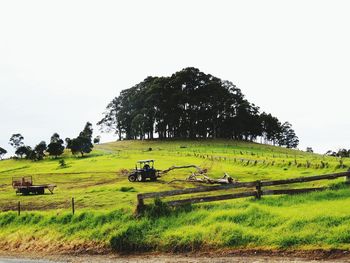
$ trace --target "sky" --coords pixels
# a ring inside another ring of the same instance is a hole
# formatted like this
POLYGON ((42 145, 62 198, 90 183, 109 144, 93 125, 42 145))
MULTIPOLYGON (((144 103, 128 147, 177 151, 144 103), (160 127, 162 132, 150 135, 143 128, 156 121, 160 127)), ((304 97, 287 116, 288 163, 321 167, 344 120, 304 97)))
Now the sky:
MULTIPOLYGON (((202 71, 232 82, 240 88, 248 100, 260 106, 261 110, 271 113, 283 121, 290 121, 299 137, 302 151, 309 146, 319 153, 323 153, 330 149, 350 148, 350 124, 348 120, 350 87, 350 31, 349 1, 296 0, 292 1, 215 0, 209 1, 202 0, 94 1, 4 1, 0 0, 0 146, 10 151, 9 138, 14 133, 21 133, 25 139, 25 144, 33 146, 43 140, 48 141, 54 132, 58 132, 63 138, 77 136, 88 120, 94 124, 101 119, 105 107, 121 90, 129 88, 149 76, 167 76, 186 67, 197 67, 202 71)), ((116 140, 112 135, 102 134, 102 141, 116 140)), ((95 125, 95 135, 99 130, 95 125)))

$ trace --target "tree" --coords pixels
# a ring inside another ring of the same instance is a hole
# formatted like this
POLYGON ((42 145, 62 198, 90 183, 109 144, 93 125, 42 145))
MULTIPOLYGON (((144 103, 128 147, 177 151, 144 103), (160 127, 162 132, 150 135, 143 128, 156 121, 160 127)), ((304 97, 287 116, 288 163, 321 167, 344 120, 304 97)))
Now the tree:
POLYGON ((74 154, 80 153, 82 157, 83 157, 85 153, 89 153, 91 152, 93 147, 92 140, 92 133, 93 135, 92 124, 89 122, 87 122, 82 132, 81 131, 78 137, 71 140, 70 141, 69 146, 73 155, 74 154))
POLYGON ((38 156, 37 152, 33 149, 29 148, 27 153, 26 155, 26 159, 34 161, 40 160, 38 158, 38 156))
POLYGON ((93 141, 95 145, 96 144, 99 144, 100 142, 101 137, 99 135, 95 137, 93 141))
POLYGON ((78 136, 77 138, 71 139, 69 144, 69 148, 71 151, 73 155, 74 155, 80 152, 81 148, 81 144, 78 136))
POLYGON ((281 134, 279 140, 279 145, 281 146, 285 146, 288 148, 295 148, 298 146, 299 142, 299 140, 295 133, 296 132, 292 129, 292 125, 288 122, 285 122, 281 127, 281 134))
POLYGON ((333 156, 333 157, 337 156, 337 153, 331 150, 329 150, 324 154, 327 156, 333 156))
POLYGON ((1 147, 0 148, 0 157, 1 161, 3 157, 7 152, 7 151, 1 147))
POLYGON ((89 153, 92 151, 93 145, 89 139, 85 137, 82 137, 78 136, 78 137, 71 140, 71 144, 70 147, 72 154, 76 155, 74 154, 80 153, 82 157, 83 157, 85 153, 89 153))
POLYGON ((336 155, 338 157, 343 157, 341 158, 349 157, 349 154, 347 150, 345 149, 339 149, 336 155))
POLYGON ((24 156, 28 157, 30 152, 32 151, 31 147, 29 146, 23 146, 25 145, 18 147, 15 152, 16 155, 19 156, 21 157, 19 158, 23 158, 23 156, 24 156))
POLYGON ((260 116, 262 127, 262 137, 264 138, 265 142, 271 142, 275 145, 278 140, 279 135, 281 132, 281 124, 276 117, 274 117, 270 114, 263 112, 260 116))
POLYGON ((16 149, 17 149, 25 144, 23 142, 24 138, 21 134, 17 133, 19 134, 13 134, 10 139, 9 142, 9 144, 15 148, 16 149))
POLYGON ((306 152, 311 153, 313 153, 314 152, 312 148, 313 147, 307 147, 306 150, 306 152))
POLYGON ((80 145, 81 145, 80 148, 80 152, 83 157, 84 153, 88 153, 87 154, 91 152, 93 147, 93 145, 91 141, 91 139, 84 137, 79 137, 80 145))
POLYGON ((132 134, 134 139, 137 139, 138 137, 141 139, 143 139, 145 135, 145 126, 146 121, 145 117, 141 114, 137 114, 133 119, 131 123, 132 134))
POLYGON ((25 155, 26 159, 33 160, 31 161, 36 161, 43 160, 43 159, 45 155, 45 151, 47 147, 45 142, 43 141, 42 141, 32 149, 30 146, 23 146, 19 148, 20 152, 17 154, 22 154, 22 156, 25 155))
POLYGON ((46 142, 45 141, 41 141, 38 145, 35 146, 34 151, 35 158, 33 159, 39 160, 43 160, 44 156, 45 156, 45 152, 47 148, 46 142))
POLYGON ((115 98, 107 105, 107 106, 104 117, 100 120, 97 124, 102 132, 106 131, 107 132, 113 131, 114 133, 118 135, 120 141, 122 138, 122 133, 124 132, 123 125, 123 124, 120 117, 122 105, 121 104, 122 101, 120 96, 115 98))
POLYGON ((50 156, 55 156, 55 158, 63 154, 65 146, 64 148, 64 143, 62 139, 61 140, 59 134, 55 133, 51 136, 50 142, 47 147, 47 152, 48 152, 50 156))
POLYGON ((82 137, 87 138, 91 140, 92 138, 93 131, 92 126, 93 125, 89 122, 88 121, 85 125, 85 126, 83 130, 83 131, 80 132, 79 137, 82 137))
POLYGON ((67 137, 66 139, 65 137, 66 148, 69 149, 71 148, 71 142, 72 140, 71 139, 67 137))

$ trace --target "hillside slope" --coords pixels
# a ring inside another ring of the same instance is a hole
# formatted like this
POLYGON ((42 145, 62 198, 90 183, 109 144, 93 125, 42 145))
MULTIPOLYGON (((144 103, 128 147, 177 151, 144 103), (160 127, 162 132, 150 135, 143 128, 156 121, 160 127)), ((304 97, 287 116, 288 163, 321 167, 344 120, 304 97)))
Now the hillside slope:
POLYGON ((68 152, 63 158, 67 164, 67 168, 60 168, 57 159, 48 158, 40 162, 34 162, 23 160, 0 160, 0 247, 4 250, 22 250, 33 249, 49 251, 88 251, 100 252, 112 249, 119 251, 185 251, 212 248, 299 248, 303 249, 326 248, 349 249, 350 235, 350 192, 341 180, 312 183, 307 185, 332 185, 335 190, 295 196, 266 197, 258 201, 252 198, 196 205, 170 210, 161 206, 152 206, 146 215, 137 219, 133 216, 138 193, 193 187, 193 183, 167 183, 175 178, 184 179, 193 169, 173 171, 156 182, 128 183, 126 170, 132 169, 138 159, 156 159, 156 169, 165 169, 173 165, 194 164, 208 169, 208 174, 213 177, 220 177, 226 172, 239 181, 243 181, 290 178, 295 177, 344 171, 350 163, 347 159, 341 162, 336 158, 259 144, 221 140, 207 141, 123 141, 97 145, 92 153, 85 158, 72 157, 68 152), (38 196, 16 196, 11 184, 11 177, 32 175, 36 184, 53 183, 58 186, 53 195, 49 194, 38 196), (72 196, 76 202, 76 214, 72 217, 70 209, 72 196), (19 200, 23 209, 21 216, 17 216, 15 211, 19 200))

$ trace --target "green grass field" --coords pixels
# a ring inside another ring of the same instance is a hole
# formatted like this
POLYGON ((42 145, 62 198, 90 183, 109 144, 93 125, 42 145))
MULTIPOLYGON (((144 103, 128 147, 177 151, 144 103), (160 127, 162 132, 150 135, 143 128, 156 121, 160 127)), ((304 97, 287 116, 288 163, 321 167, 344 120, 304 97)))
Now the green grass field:
POLYGON ((165 169, 173 165, 195 164, 208 169, 208 174, 212 177, 221 177, 226 172, 239 181, 246 181, 291 178, 295 177, 346 171, 350 165, 350 160, 324 156, 260 144, 221 140, 209 140, 207 141, 126 141, 97 145, 92 153, 85 158, 74 157, 67 152, 63 158, 67 164, 66 168, 59 168, 58 159, 47 158, 43 161, 35 162, 24 160, 0 160, 0 247, 4 250, 86 251, 101 252, 111 249, 118 251, 157 251, 174 252, 213 249, 255 248, 266 249, 304 249, 329 248, 350 249, 350 191, 341 179, 329 181, 320 181, 292 187, 317 186, 330 186, 332 190, 294 196, 267 196, 259 200, 248 198, 194 205, 171 209, 161 204, 150 204, 144 215, 136 219, 133 214, 138 193, 195 187, 192 183, 167 183, 175 178, 184 179, 193 169, 176 170, 169 173, 156 182, 129 183, 125 171, 133 168, 136 160, 149 158, 156 159, 156 169, 165 169), (53 195, 47 194, 39 196, 17 196, 11 186, 12 176, 32 176, 35 184, 52 183, 58 185, 53 195), (76 203, 76 215, 71 214, 71 200, 74 196, 76 203), (19 200, 23 210, 21 215, 17 216, 16 209, 19 200))

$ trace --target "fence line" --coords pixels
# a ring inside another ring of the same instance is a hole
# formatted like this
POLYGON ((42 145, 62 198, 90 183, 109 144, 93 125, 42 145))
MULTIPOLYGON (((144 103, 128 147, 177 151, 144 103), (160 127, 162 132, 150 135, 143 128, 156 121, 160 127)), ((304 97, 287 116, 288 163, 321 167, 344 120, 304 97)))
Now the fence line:
MULTIPOLYGON (((0 213, 4 212, 15 211, 16 211, 18 216, 19 216, 24 212, 43 211, 47 210, 45 209, 34 209, 39 207, 35 206, 33 210, 32 207, 33 209, 31 202, 27 202, 18 201, 14 202, 10 202, 3 211, 1 208, 0 213)), ((49 206, 53 209, 71 210, 71 213, 74 215, 76 211, 76 202, 74 197, 65 202, 67 205, 63 207, 61 206, 54 206, 58 204, 56 203, 50 203, 46 204, 46 207, 49 206)), ((61 204, 60 202, 59 205, 61 204)))
POLYGON ((157 198, 198 193, 244 188, 248 188, 255 187, 255 191, 250 191, 238 193, 233 193, 221 195, 211 196, 196 197, 185 199, 174 200, 166 202, 169 206, 176 206, 184 204, 193 203, 209 202, 248 197, 253 196, 259 199, 264 195, 297 194, 325 190, 326 187, 291 189, 271 189, 263 190, 262 187, 282 185, 315 181, 324 180, 333 180, 344 176, 346 181, 350 183, 350 171, 346 172, 331 174, 302 177, 279 180, 243 182, 236 182, 231 184, 214 186, 204 186, 195 188, 191 188, 158 192, 154 192, 139 194, 137 196, 137 202, 136 213, 138 214, 145 208, 144 199, 157 198))

